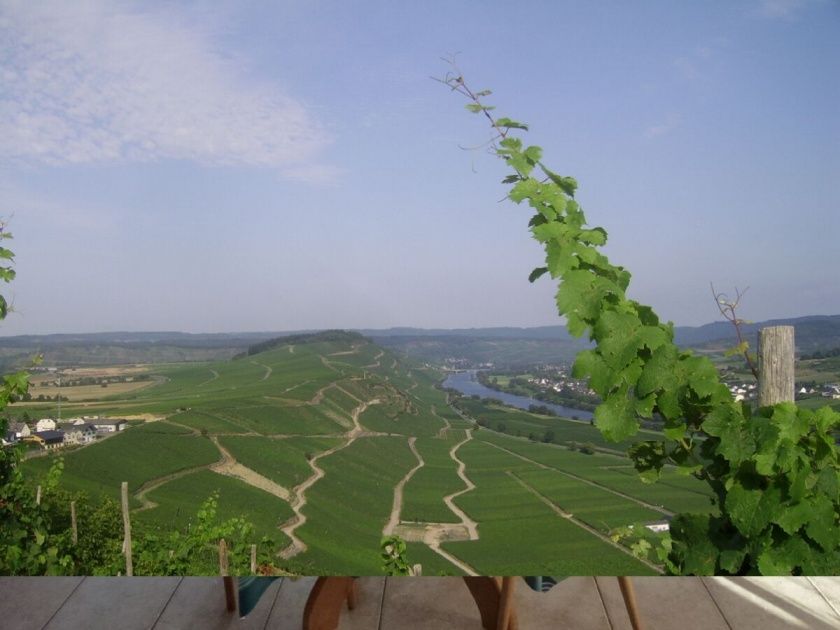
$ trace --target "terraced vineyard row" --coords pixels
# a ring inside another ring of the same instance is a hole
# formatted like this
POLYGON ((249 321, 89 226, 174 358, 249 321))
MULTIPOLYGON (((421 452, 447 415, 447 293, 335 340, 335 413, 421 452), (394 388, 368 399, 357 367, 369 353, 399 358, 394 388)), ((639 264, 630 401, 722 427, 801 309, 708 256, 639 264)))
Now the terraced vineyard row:
MULTIPOLYGON (((488 408, 463 401, 467 416, 449 406, 448 394, 436 387, 443 375, 435 369, 413 365, 359 337, 341 341, 315 340, 283 345, 241 359, 204 365, 164 366, 151 370, 160 383, 125 396, 82 405, 66 404, 62 413, 148 414, 165 420, 142 424, 95 444, 65 454, 64 487, 98 496, 118 497, 119 481, 128 480, 138 518, 161 527, 183 526, 210 492, 219 492, 219 513, 225 516, 244 516, 278 542, 289 569, 307 573, 380 574, 379 543, 382 533, 396 533, 408 540, 409 561, 422 563, 425 573, 564 574, 653 573, 652 569, 606 538, 612 528, 661 518, 672 512, 711 509, 709 497, 699 482, 667 473, 661 485, 642 485, 624 457, 602 453, 589 455, 527 439, 528 432, 551 430, 574 442, 588 441, 612 450, 627 447, 599 441, 597 431, 588 425, 497 407, 483 429, 474 422, 488 408), (507 434, 491 430, 504 423, 507 434)), ((52 457, 27 460, 25 470, 34 482, 47 471, 52 457)), ((48 413, 33 406, 31 414, 48 413)))

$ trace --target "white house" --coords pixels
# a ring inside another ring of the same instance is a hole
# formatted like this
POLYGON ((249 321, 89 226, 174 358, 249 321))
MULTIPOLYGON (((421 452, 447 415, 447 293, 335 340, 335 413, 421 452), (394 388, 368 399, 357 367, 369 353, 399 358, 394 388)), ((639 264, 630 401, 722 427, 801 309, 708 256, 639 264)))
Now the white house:
POLYGON ((646 524, 645 527, 650 530, 654 532, 660 532, 669 531, 669 521, 665 520, 661 520, 646 524))
POLYGON ((65 429, 64 440, 65 444, 86 444, 94 441, 97 435, 96 428, 91 424, 76 425, 72 424, 65 429))
POLYGON ((99 418, 91 421, 96 430, 101 433, 122 431, 126 428, 127 424, 126 420, 122 419, 109 419, 99 418))
POLYGON ((29 427, 26 423, 20 422, 14 422, 8 425, 8 432, 14 432, 16 440, 19 440, 31 436, 31 431, 29 427))
POLYGON ((35 432, 52 431, 56 430, 56 424, 55 420, 48 418, 42 418, 36 422, 35 432))

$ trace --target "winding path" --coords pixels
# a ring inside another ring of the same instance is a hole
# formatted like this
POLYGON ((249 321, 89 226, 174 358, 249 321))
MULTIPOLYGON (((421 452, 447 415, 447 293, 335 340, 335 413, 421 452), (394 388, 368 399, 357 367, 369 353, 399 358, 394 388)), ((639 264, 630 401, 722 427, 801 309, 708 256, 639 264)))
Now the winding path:
POLYGON ((472 429, 465 429, 466 435, 464 440, 453 446, 449 453, 450 458, 458 464, 457 474, 464 482, 466 487, 461 490, 444 497, 444 502, 461 520, 462 525, 466 527, 469 533, 469 540, 478 540, 477 523, 468 517, 459 507, 454 504, 453 500, 458 497, 474 489, 476 485, 465 475, 466 464, 457 458, 455 454, 460 447, 472 439, 472 429))
POLYGON ((370 364, 362 366, 362 368, 376 368, 381 367, 380 360, 383 355, 384 355, 384 351, 380 350, 378 354, 374 358, 374 362, 370 364))
MULTIPOLYGON (((391 519, 383 533, 394 533, 408 541, 424 543, 437 553, 468 575, 477 575, 476 571, 469 565, 441 548, 440 543, 447 541, 474 541, 479 539, 478 524, 467 516, 458 506, 454 504, 454 499, 474 489, 475 485, 465 474, 466 464, 457 458, 456 451, 464 444, 472 439, 471 430, 467 429, 465 439, 453 446, 449 452, 449 457, 458 464, 457 473, 464 483, 465 488, 443 498, 444 504, 460 519, 460 523, 402 523, 398 521, 394 523, 394 512, 392 511, 391 519), (386 531, 392 526, 390 532, 386 531)), ((416 471, 420 466, 418 465, 409 473, 408 477, 416 471)), ((395 509, 396 507, 396 488, 395 490, 395 509)))
POLYGON ((272 373, 272 369, 270 366, 260 363, 256 361, 251 361, 251 363, 260 367, 262 367, 266 369, 266 371, 264 375, 261 380, 264 381, 268 379, 271 375, 272 373))
POLYGON ((197 385, 196 387, 200 387, 205 385, 219 378, 219 374, 216 370, 212 369, 209 369, 212 375, 211 378, 197 385))
POLYGON ((159 504, 147 498, 148 493, 171 481, 211 467, 215 464, 206 464, 183 470, 151 480, 141 485, 133 494, 136 499, 142 503, 142 506, 131 511, 135 512, 140 512, 158 507, 159 504))
POLYGON ((393 534, 396 527, 400 522, 400 517, 403 501, 403 490, 405 485, 418 470, 426 464, 417 450, 415 444, 417 437, 410 437, 408 440, 409 447, 418 461, 417 465, 407 472, 405 476, 397 483, 394 489, 394 496, 392 509, 390 517, 383 530, 383 536, 389 536, 393 534))
POLYGON ((313 474, 292 490, 290 506, 295 514, 279 528, 290 538, 291 543, 278 554, 283 559, 289 559, 307 550, 307 546, 301 539, 296 536, 295 531, 305 523, 307 519, 302 510, 307 505, 306 491, 319 480, 325 476, 325 471, 317 465, 317 461, 351 445, 364 431, 359 422, 359 417, 369 406, 380 403, 377 398, 361 404, 353 410, 352 417, 355 426, 345 434, 346 442, 318 454, 309 461, 313 474))
POLYGON ((447 418, 439 416, 434 405, 431 405, 430 409, 432 414, 437 418, 445 423, 445 426, 440 429, 436 437, 443 439, 447 436, 448 432, 452 427, 450 422, 447 418))
POLYGON ((239 463, 226 448, 221 445, 218 439, 215 435, 210 437, 222 455, 222 460, 209 466, 211 470, 217 473, 235 478, 288 502, 292 496, 289 490, 255 471, 239 463))

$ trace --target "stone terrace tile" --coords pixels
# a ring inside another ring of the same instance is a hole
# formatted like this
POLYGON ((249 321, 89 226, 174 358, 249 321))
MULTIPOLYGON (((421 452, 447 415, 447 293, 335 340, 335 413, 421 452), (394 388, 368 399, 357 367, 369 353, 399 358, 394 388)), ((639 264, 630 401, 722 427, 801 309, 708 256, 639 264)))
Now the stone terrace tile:
POLYGON ((179 630, 189 628, 199 628, 203 630, 221 630, 234 629, 261 630, 265 627, 283 580, 275 580, 266 590, 255 608, 243 619, 239 618, 238 611, 227 612, 222 579, 218 577, 185 577, 178 586, 153 630, 179 630))
MULTIPOLYGON (((660 630, 728 630, 729 626, 710 595, 699 578, 689 577, 633 577, 632 582, 636 596, 637 607, 641 621, 645 628, 660 630)), ((631 630, 630 619, 616 577, 597 577, 597 583, 611 622, 611 627, 615 630, 631 630)))
POLYGON ((175 577, 135 577, 131 578, 87 577, 60 609, 45 628, 49 630, 75 630, 81 628, 88 630, 110 630, 117 627, 122 630, 147 629, 152 627, 183 578, 175 577))
POLYGON ((381 630, 481 630, 482 626, 478 610, 462 578, 448 577, 407 578, 388 578, 385 587, 385 599, 382 611, 381 630))
POLYGON ((835 612, 840 616, 840 577, 832 576, 826 577, 812 577, 808 579, 817 589, 826 600, 835 612))
POLYGON ((7 627, 19 630, 40 630, 59 609, 82 581, 84 577, 0 577, 0 627, 7 623, 7 627))
POLYGON ((775 577, 739 577, 735 578, 702 578, 705 584, 731 626, 737 630, 836 630, 840 625, 840 618, 820 593, 807 578, 775 577))
POLYGON ((521 579, 516 581, 516 601, 520 628, 523 630, 545 628, 566 628, 578 630, 610 630, 611 626, 595 581, 592 577, 571 577, 561 581, 546 593, 535 592, 521 579))
POLYGON ((339 626, 339 630, 375 630, 379 628, 383 598, 383 594, 386 584, 386 577, 364 577, 357 580, 357 605, 353 611, 343 610, 339 626))
POLYGON ((310 591, 316 580, 314 577, 304 577, 296 579, 284 579, 265 627, 272 630, 299 630, 302 626, 303 611, 310 591))

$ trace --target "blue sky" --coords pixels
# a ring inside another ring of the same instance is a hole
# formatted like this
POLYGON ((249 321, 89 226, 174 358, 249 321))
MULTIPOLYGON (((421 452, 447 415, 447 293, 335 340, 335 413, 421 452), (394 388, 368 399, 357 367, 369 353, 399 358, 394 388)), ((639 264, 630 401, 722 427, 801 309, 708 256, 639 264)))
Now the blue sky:
POLYGON ((529 238, 527 209, 502 202, 504 165, 482 151, 460 149, 486 141, 489 132, 456 95, 430 79, 449 70, 440 57, 454 54, 472 86, 491 89, 499 113, 530 123, 529 141, 544 147, 547 165, 580 181, 579 198, 591 223, 609 231, 608 255, 634 273, 630 294, 679 324, 700 324, 719 318, 708 283, 727 291, 750 286, 741 313, 749 319, 840 313, 840 187, 840 4, 831 0, 753 0, 710 2, 230 2, 226 3, 30 2, 0 0, 0 212, 10 220, 18 278, 6 291, 16 309, 3 324, 2 334, 129 330, 238 331, 339 327, 540 325, 558 323, 550 280, 529 284, 526 275, 541 262, 541 249, 529 238))

